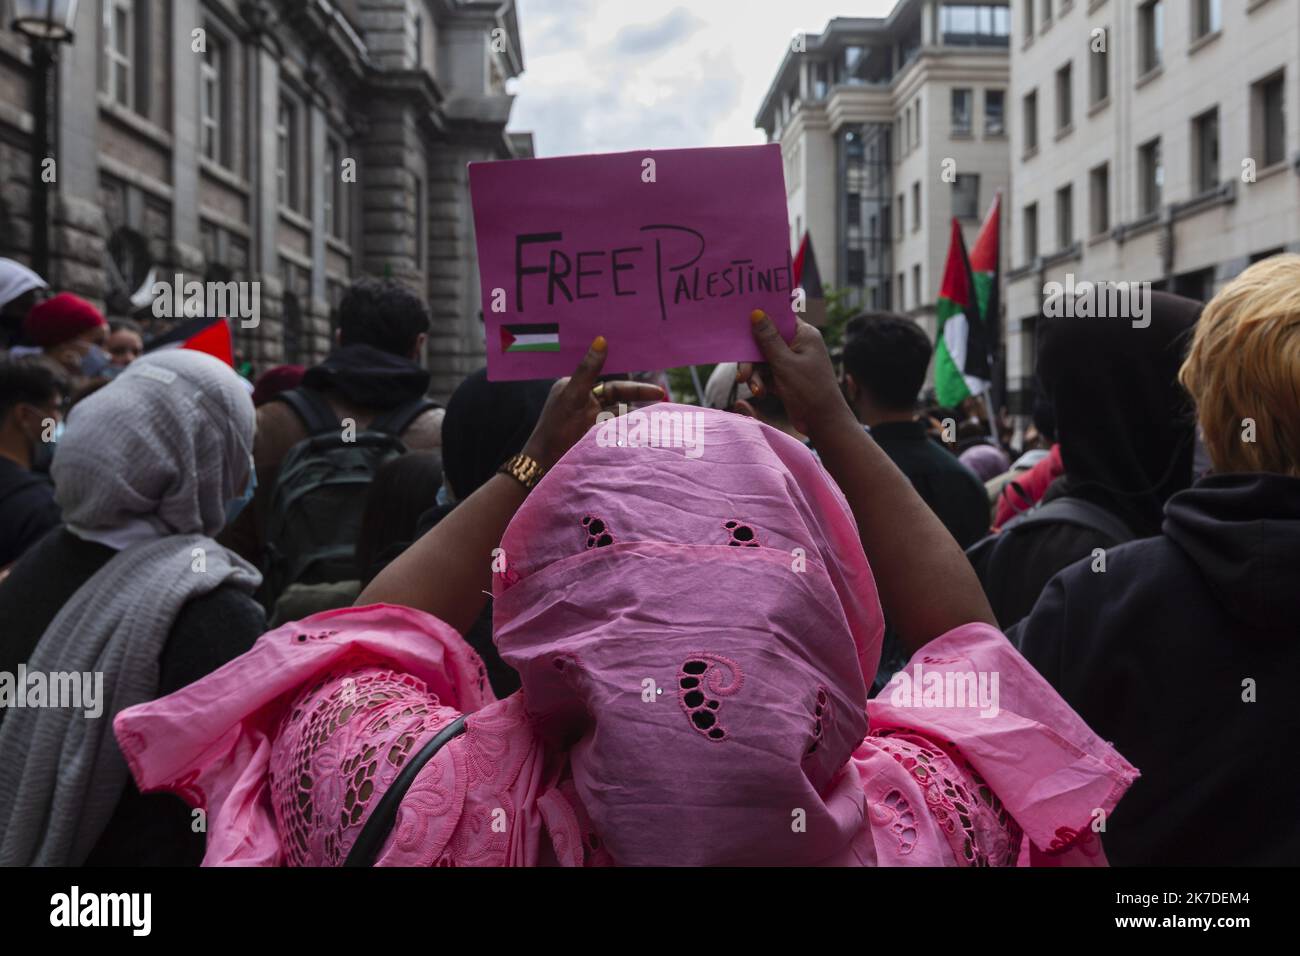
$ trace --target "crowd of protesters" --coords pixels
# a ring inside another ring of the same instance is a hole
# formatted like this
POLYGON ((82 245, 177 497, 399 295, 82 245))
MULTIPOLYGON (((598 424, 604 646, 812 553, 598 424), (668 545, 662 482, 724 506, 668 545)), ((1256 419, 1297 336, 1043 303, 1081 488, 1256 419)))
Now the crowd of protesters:
POLYGON ((977 396, 945 409, 924 389, 933 343, 910 317, 868 312, 851 319, 833 356, 820 332, 800 321, 790 342, 762 312, 734 317, 752 333, 764 362, 716 365, 699 395, 674 405, 663 375, 609 376, 599 337, 569 378, 493 383, 482 369, 468 375, 444 408, 427 398, 427 307, 395 280, 359 279, 341 299, 336 346, 319 365, 269 368, 253 384, 217 358, 182 348, 147 352, 145 331, 47 283, 18 262, 0 261, 0 865, 637 865, 644 864, 1037 865, 1300 863, 1300 779, 1268 769, 1296 720, 1289 698, 1300 656, 1300 256, 1280 255, 1251 266, 1206 304, 1154 292, 1150 327, 1097 317, 1042 322, 1031 423, 1019 432, 977 396), (600 419, 630 409, 694 414, 708 437, 706 452, 598 441, 600 419), (102 674, 103 714, 20 702, 19 674, 102 674), (992 678, 993 700, 930 699, 924 671, 947 687, 992 678))

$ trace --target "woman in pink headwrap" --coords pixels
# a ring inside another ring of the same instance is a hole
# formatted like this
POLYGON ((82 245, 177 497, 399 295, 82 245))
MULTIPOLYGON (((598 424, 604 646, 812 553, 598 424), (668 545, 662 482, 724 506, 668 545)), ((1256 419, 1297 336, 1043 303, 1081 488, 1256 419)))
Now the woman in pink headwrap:
POLYGON ((606 351, 598 338, 572 378, 557 382, 525 454, 548 472, 533 488, 526 468, 494 477, 375 579, 353 609, 326 612, 267 633, 249 653, 178 693, 125 711, 116 720, 117 737, 142 790, 171 790, 208 813, 207 864, 398 865, 675 864, 1009 865, 1018 861, 1104 863, 1094 831, 1137 775, 1133 767, 1094 734, 1002 637, 962 552, 901 475, 858 425, 839 393, 820 333, 801 322, 789 346, 760 312, 753 330, 768 362, 750 386, 780 394, 795 426, 815 442, 821 463, 799 442, 740 415, 663 404, 630 413, 667 415, 651 445, 595 421, 605 407, 659 398, 656 386, 596 382, 606 351), (456 632, 475 621, 489 584, 493 589, 495 642, 524 685, 506 700, 493 701, 478 658, 456 632), (912 656, 905 676, 868 702, 882 635, 882 604, 912 656))

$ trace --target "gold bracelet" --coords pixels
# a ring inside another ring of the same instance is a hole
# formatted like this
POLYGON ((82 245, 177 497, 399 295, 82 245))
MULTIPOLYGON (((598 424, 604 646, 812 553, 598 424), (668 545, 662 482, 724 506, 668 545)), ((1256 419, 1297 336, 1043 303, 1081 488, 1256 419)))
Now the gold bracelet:
POLYGON ((522 484, 526 489, 531 490, 547 472, 534 458, 520 452, 509 459, 498 469, 499 473, 506 474, 514 478, 522 484))

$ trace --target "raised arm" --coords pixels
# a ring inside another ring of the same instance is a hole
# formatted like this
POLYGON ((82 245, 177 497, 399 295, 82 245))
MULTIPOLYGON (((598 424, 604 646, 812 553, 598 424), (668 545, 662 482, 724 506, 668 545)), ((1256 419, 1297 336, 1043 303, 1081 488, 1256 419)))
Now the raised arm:
POLYGON ((845 495, 856 520, 863 547, 869 557, 884 611, 909 654, 955 627, 974 622, 997 623, 974 572, 960 547, 902 474, 857 422, 839 389, 823 338, 815 328, 799 320, 794 339, 787 345, 770 318, 757 311, 751 317, 754 336, 768 363, 756 370, 742 366, 738 374, 750 377, 750 389, 770 387, 782 399, 793 426, 811 439, 823 463, 845 495))
MULTIPOLYGON (((390 603, 430 612, 465 634, 481 612, 491 585, 491 558, 514 514, 528 493, 523 484, 508 475, 496 474, 382 571, 359 596, 356 604, 390 603)), ((599 400, 593 393, 608 350, 604 338, 598 336, 572 377, 558 380, 552 388, 537 425, 523 451, 547 470, 593 425, 602 408, 615 404, 659 401, 666 397, 658 386, 627 381, 605 383, 599 400)))

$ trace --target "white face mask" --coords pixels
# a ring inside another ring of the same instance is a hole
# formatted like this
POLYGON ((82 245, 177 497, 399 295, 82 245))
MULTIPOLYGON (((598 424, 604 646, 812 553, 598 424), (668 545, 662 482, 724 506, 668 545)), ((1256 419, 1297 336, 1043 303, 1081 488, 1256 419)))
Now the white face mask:
POLYGON ((239 515, 252 499, 257 486, 255 466, 250 455, 249 468, 249 476, 244 490, 238 497, 228 500, 225 507, 225 525, 229 526, 239 515))

